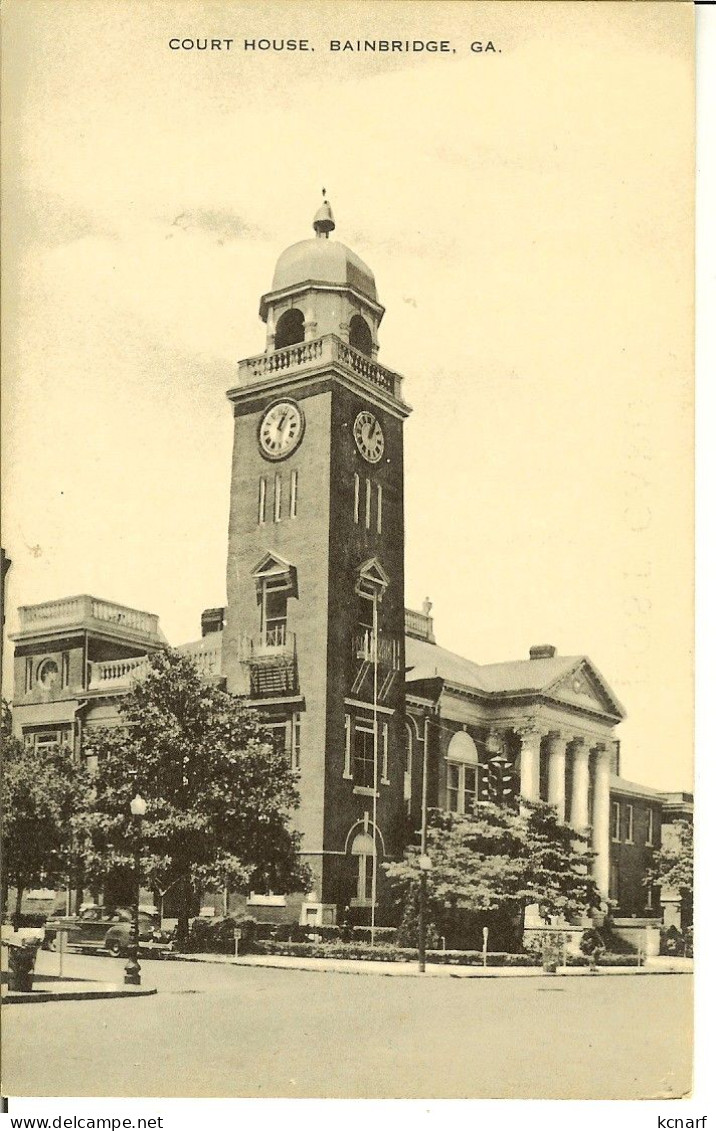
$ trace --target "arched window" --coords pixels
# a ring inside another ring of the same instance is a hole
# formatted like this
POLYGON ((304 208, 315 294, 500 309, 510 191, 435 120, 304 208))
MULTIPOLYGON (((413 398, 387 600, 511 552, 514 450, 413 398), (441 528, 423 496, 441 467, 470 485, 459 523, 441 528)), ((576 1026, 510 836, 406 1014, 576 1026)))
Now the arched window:
POLYGON ((291 308, 283 313, 276 324, 275 343, 275 349, 280 349, 295 344, 303 342, 305 338, 304 314, 297 308, 291 308))
POLYGON ((451 738, 447 752, 447 810, 464 814, 473 812, 477 795, 478 754, 474 741, 466 731, 458 731, 451 738))
POLYGON ((375 843, 373 837, 366 833, 360 833, 354 838, 351 850, 351 855, 357 858, 358 867, 357 872, 356 893, 355 902, 360 905, 370 904, 372 900, 373 874, 375 859, 375 843))
POLYGON ((370 357, 372 354, 373 343, 370 328, 364 318, 360 315, 356 314, 352 318, 349 325, 349 344, 356 349, 370 357))

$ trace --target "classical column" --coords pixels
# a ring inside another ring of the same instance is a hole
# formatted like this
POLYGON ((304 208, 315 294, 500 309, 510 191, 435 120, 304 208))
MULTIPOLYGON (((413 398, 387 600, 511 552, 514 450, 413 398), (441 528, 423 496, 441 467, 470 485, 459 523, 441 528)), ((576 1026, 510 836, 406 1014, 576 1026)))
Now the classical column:
POLYGON ((540 744, 543 731, 533 723, 527 723, 516 730, 521 739, 520 766, 520 793, 523 798, 535 801, 539 801, 540 769, 540 744))
POLYGON ((493 726, 487 731, 485 743, 487 758, 491 760, 502 753, 504 741, 503 736, 503 732, 493 726))
POLYGON ((569 737, 557 732, 550 735, 548 767, 548 803, 556 808, 558 819, 564 822, 566 801, 565 788, 566 749, 569 737))
POLYGON ((593 865, 593 874, 602 895, 607 899, 609 892, 610 800, 610 781, 612 757, 611 747, 597 748, 595 770, 592 833, 592 846, 596 854, 593 865))
POLYGON ((573 745, 571 753, 573 771, 572 779, 570 823, 575 829, 584 830, 589 824, 588 800, 589 796, 589 752, 584 738, 577 738, 573 745))

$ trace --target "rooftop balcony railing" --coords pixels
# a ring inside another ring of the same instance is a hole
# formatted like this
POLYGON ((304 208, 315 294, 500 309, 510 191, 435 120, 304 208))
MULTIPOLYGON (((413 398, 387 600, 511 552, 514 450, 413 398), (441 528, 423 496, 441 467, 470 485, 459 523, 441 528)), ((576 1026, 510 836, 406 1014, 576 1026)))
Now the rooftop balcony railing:
POLYGON ((295 633, 287 631, 284 624, 280 624, 255 635, 241 637, 239 643, 239 658, 244 662, 259 662, 294 658, 296 653, 296 638, 295 633))
POLYGON ((268 380, 278 374, 309 370, 333 364, 400 399, 402 378, 399 374, 387 369, 349 345, 336 335, 331 334, 307 341, 240 361, 238 365, 239 384, 243 386, 268 380))
POLYGON ((89 690, 103 690, 128 689, 132 683, 145 678, 149 667, 149 660, 147 656, 137 657, 115 660, 90 662, 89 690))
POLYGON ((433 618, 427 614, 405 608, 405 628, 406 634, 412 637, 434 643, 433 618))
POLYGON ((93 621, 124 628, 136 633, 140 633, 155 637, 159 635, 158 616, 86 595, 81 595, 19 608, 20 624, 22 631, 43 630, 73 624, 84 624, 89 621, 93 621))
POLYGON ((358 660, 371 663, 375 662, 376 658, 379 665, 392 670, 399 670, 401 665, 399 638, 393 635, 379 632, 375 642, 373 630, 367 628, 355 634, 353 638, 353 657, 358 660))
POLYGON ((205 678, 221 675, 222 661, 222 633, 211 633, 196 644, 180 646, 177 650, 192 659, 200 675, 205 678))

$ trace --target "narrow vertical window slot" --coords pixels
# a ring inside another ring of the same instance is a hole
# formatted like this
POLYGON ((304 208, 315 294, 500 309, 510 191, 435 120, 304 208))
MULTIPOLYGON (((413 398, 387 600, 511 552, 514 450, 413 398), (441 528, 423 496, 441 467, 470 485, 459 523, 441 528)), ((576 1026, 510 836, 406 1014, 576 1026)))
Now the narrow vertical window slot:
POLYGON ((275 474, 274 493, 274 522, 280 522, 282 514, 282 483, 280 474, 275 474))
POLYGON ((289 512, 290 518, 295 518, 297 513, 298 483, 298 471, 294 469, 291 473, 290 486, 290 501, 289 512))
POLYGON ((376 529, 378 534, 382 534, 382 506, 383 492, 382 487, 379 483, 376 488, 376 529))
POLYGON ((382 757, 381 780, 381 784, 389 784, 388 771, 389 737, 389 733, 388 724, 384 722, 382 725, 382 757))
POLYGON ((348 779, 352 778, 351 755, 351 743, 352 739, 351 732, 351 715, 345 714, 344 728, 345 742, 343 778, 348 779))
POLYGON ((266 519, 266 503, 267 483, 265 477, 262 476, 259 481, 258 508, 258 522, 260 525, 265 523, 266 519))
POLYGON ((354 474, 354 523, 359 524, 360 489, 360 478, 358 474, 354 474))
POLYGON ((365 504, 365 525, 366 529, 370 529, 371 511, 371 483, 370 479, 366 479, 365 504))

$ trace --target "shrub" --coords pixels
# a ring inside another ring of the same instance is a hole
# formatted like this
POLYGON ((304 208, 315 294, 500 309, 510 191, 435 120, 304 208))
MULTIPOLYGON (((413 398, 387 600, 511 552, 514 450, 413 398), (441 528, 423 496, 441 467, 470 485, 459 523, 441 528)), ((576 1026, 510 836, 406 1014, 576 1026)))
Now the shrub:
POLYGON ((233 953, 235 948, 234 931, 241 928, 242 936, 237 947, 241 953, 246 953, 253 948, 256 937, 256 921, 250 917, 239 919, 230 916, 207 919, 197 917, 191 923, 187 943, 187 952, 192 953, 233 953))
POLYGON ((339 941, 343 938, 344 928, 338 925, 327 925, 323 926, 318 926, 311 928, 312 932, 318 935, 321 940, 325 942, 332 942, 339 941))
POLYGON ((190 925, 187 941, 187 951, 190 953, 205 953, 209 951, 210 926, 210 921, 198 917, 193 919, 190 925))
POLYGON ((685 941, 681 931, 674 925, 667 928, 662 927, 660 931, 660 955, 679 956, 683 956, 685 952, 685 941))
POLYGON ((267 940, 275 938, 275 936, 278 924, 274 923, 257 923, 256 927, 255 938, 258 940, 267 940))
MULTIPOLYGON (((374 930, 374 939, 376 943, 393 945, 391 944, 397 944, 397 937, 398 929, 394 927, 376 927, 374 930)), ((362 942, 370 942, 371 938, 371 928, 367 926, 358 926, 353 928, 353 935, 356 940, 362 942)))
POLYGON ((590 956, 597 952, 606 952, 606 947, 601 934, 596 928, 587 928, 583 933, 580 940, 580 950, 583 955, 590 956))
POLYGON ((41 912, 22 913, 18 918, 17 923, 18 928, 39 928, 44 927, 49 916, 45 913, 41 912))
MULTIPOLYGON (((255 951, 259 953, 301 957, 347 959, 377 961, 418 962, 418 949, 385 944, 370 946, 359 942, 347 943, 296 943, 267 940, 256 944, 255 951)), ((432 964, 483 966, 483 956, 481 951, 453 951, 433 950, 428 952, 428 962, 432 964)), ((517 954, 494 952, 487 955, 487 966, 537 966, 541 964, 541 956, 527 953, 517 954)))
POLYGON ((684 954, 686 957, 693 958, 693 926, 688 926, 683 933, 684 941, 684 954))

